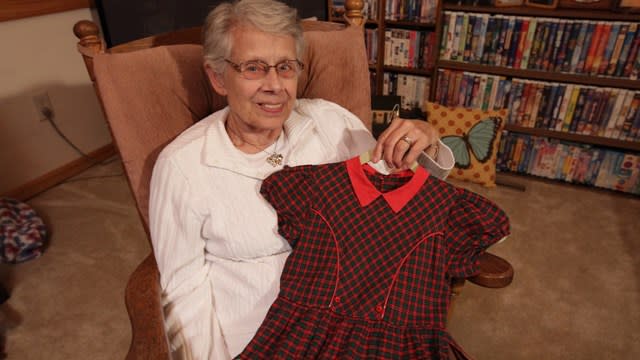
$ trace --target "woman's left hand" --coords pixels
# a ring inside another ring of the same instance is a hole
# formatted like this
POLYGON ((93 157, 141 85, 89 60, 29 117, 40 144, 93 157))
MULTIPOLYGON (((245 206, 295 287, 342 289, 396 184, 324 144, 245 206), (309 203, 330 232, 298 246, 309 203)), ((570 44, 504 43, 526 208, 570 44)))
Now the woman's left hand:
POLYGON ((387 164, 401 170, 407 169, 415 162, 422 151, 426 150, 428 155, 433 158, 437 153, 437 145, 439 138, 437 131, 430 123, 420 120, 409 120, 400 118, 396 118, 391 123, 387 129, 379 136, 373 152, 372 161, 376 162, 383 158, 387 164))

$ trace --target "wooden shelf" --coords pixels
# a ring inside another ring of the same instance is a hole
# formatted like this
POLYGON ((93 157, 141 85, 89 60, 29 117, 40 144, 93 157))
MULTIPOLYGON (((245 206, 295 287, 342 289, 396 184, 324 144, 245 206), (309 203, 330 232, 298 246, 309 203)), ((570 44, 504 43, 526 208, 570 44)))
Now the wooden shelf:
POLYGON ((620 21, 639 21, 639 14, 627 13, 619 13, 606 10, 582 9, 565 9, 563 8, 549 9, 521 6, 507 7, 481 6, 459 5, 443 3, 442 10, 451 11, 500 14, 542 17, 563 18, 597 20, 620 21))
POLYGON ((523 133, 536 136, 553 138, 563 140, 595 145, 615 148, 636 151, 640 151, 640 141, 627 141, 596 136, 578 134, 566 132, 561 132, 545 129, 525 127, 509 124, 505 124, 505 130, 519 133, 523 133))
POLYGON ((0 0, 0 21, 7 21, 36 16, 40 16, 55 13, 68 11, 83 8, 90 8, 93 3, 89 0, 31 0, 27 1, 7 0, 0 0))
POLYGON ((460 61, 438 60, 438 68, 446 68, 456 70, 485 73, 510 77, 523 78, 558 82, 593 85, 606 87, 625 88, 636 90, 640 90, 640 81, 626 78, 597 76, 581 74, 555 73, 556 72, 518 69, 459 62, 460 61))
POLYGON ((387 28, 391 27, 406 28, 420 30, 431 29, 435 29, 436 26, 435 23, 425 23, 406 21, 397 21, 385 20, 385 23, 387 28))
POLYGON ((518 182, 518 178, 530 178, 550 184, 563 184, 567 186, 580 186, 586 189, 589 189, 593 191, 598 191, 604 193, 614 194, 623 198, 628 198, 629 196, 640 197, 640 195, 622 191, 620 190, 605 188, 583 183, 566 181, 562 179, 554 179, 546 177, 520 172, 508 170, 497 170, 496 179, 496 183, 500 186, 507 186, 516 188, 520 187, 520 191, 524 191, 525 185, 518 182))
POLYGON ((418 75, 420 76, 431 77, 432 75, 433 70, 431 69, 419 69, 403 67, 391 66, 386 65, 382 67, 385 72, 390 72, 408 74, 418 75))

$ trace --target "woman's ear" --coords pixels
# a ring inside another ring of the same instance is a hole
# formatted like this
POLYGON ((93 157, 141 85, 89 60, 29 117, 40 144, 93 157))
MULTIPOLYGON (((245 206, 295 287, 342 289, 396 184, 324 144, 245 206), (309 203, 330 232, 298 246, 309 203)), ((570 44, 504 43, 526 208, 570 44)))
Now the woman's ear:
POLYGON ((208 64, 205 64, 205 71, 210 82, 212 86, 217 93, 222 96, 227 96, 227 91, 224 85, 224 81, 223 74, 215 72, 208 64))

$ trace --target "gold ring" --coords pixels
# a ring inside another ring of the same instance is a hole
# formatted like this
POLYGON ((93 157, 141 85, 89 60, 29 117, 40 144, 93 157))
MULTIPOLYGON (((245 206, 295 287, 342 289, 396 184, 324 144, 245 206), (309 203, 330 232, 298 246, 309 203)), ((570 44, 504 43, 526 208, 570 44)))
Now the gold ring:
POLYGON ((401 140, 406 142, 410 146, 412 146, 413 142, 411 138, 406 135, 402 137, 401 140))

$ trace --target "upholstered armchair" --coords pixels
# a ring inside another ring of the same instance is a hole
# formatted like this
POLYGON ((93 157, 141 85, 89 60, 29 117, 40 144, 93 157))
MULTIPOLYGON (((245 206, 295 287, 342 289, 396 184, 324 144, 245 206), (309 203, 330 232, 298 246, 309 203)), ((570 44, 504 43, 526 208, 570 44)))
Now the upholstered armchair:
MULTIPOLYGON (((129 184, 145 229, 148 224, 148 207, 149 185, 153 164, 161 149, 182 131, 202 118, 226 105, 225 99, 213 92, 205 75, 202 64, 202 48, 200 44, 200 29, 193 28, 143 39, 106 49, 98 34, 98 27, 90 21, 81 21, 75 25, 74 32, 80 40, 78 46, 100 99, 116 147, 121 157, 129 184)), ((336 102, 354 113, 370 128, 371 123, 370 85, 361 14, 352 11, 345 25, 315 21, 304 21, 305 38, 308 44, 303 61, 306 65, 299 82, 298 97, 323 98, 336 102)), ((126 287, 125 300, 132 326, 132 340, 127 359, 159 359, 168 358, 169 351, 164 328, 158 272, 154 257, 151 253, 133 273, 126 287)), ((475 282, 490 287, 502 287, 509 283, 513 274, 510 265, 501 259, 489 254, 481 260, 481 274, 473 278, 475 282)))

